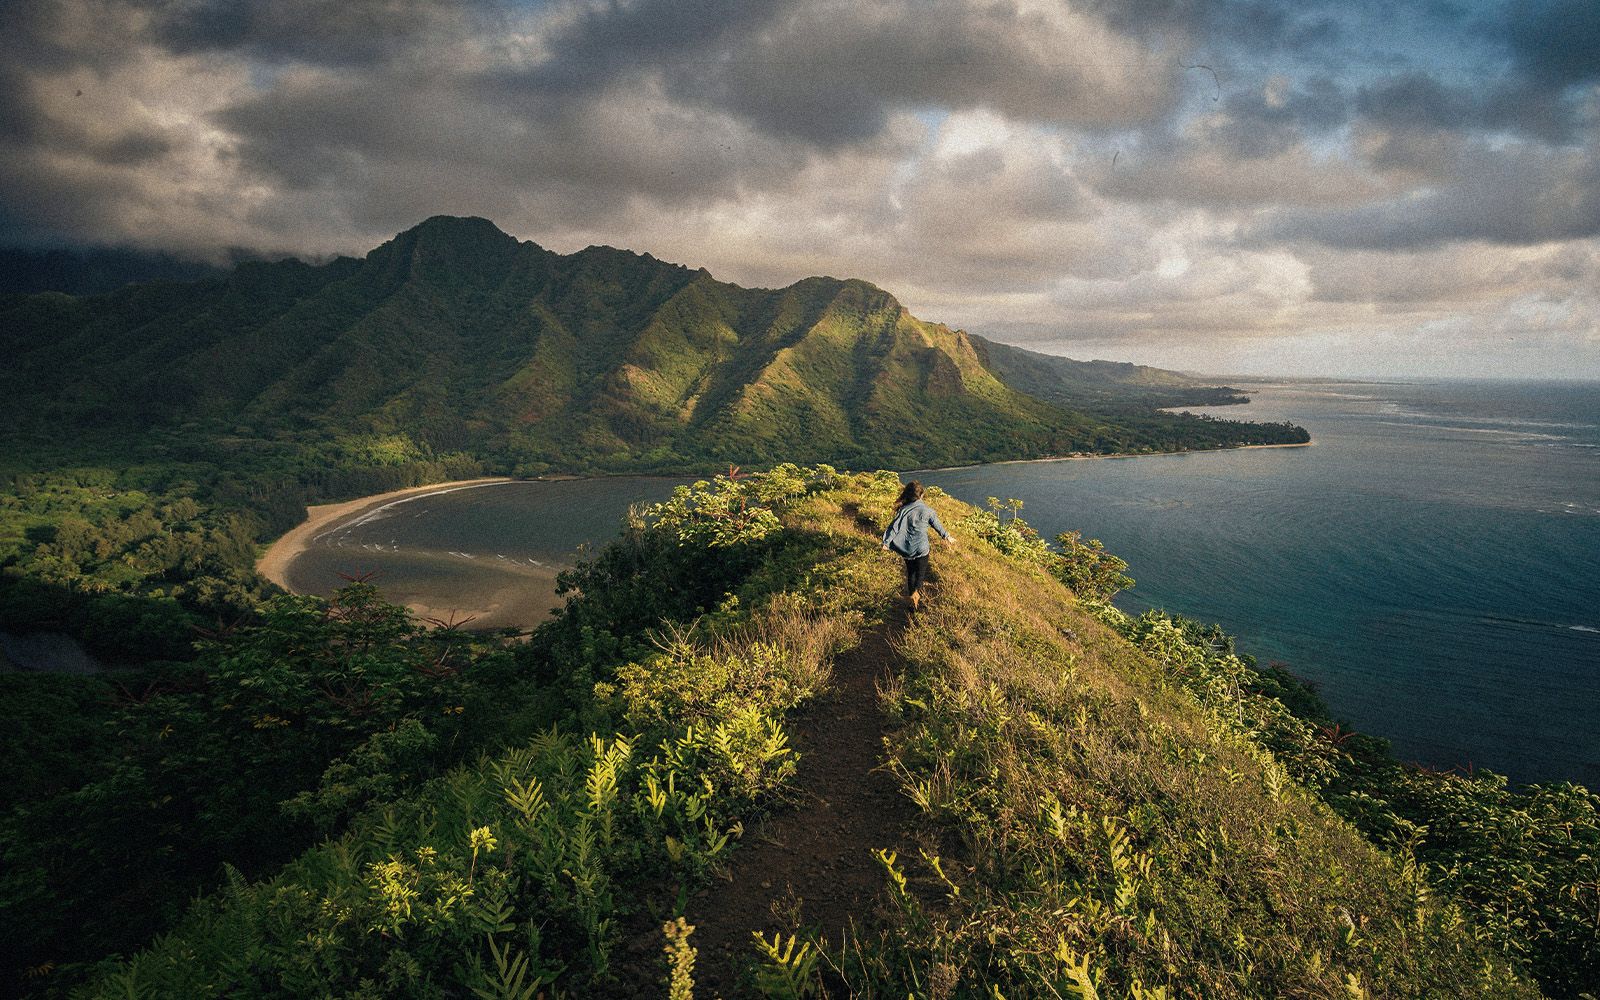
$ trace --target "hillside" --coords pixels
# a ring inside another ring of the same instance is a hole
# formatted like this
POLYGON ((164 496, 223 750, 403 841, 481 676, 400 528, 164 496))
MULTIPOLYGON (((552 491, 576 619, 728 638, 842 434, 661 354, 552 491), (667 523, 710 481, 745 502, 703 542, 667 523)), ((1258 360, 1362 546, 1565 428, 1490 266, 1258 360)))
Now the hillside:
POLYGON ((968 335, 984 364, 1008 385, 1037 398, 1065 406, 1098 407, 1113 411, 1159 407, 1228 405, 1248 400, 1236 389, 1223 386, 1205 386, 1180 373, 1125 362, 1081 361, 1031 351, 972 335, 968 335))
MULTIPOLYGON (((192 733, 199 718, 320 825, 287 863, 229 877, 129 961, 45 975, 89 977, 74 996, 545 996, 1330 997, 1540 997, 1594 988, 1596 968, 1583 879, 1597 841, 1594 797, 1566 786, 1512 794, 1490 779, 1406 770, 1321 718, 1306 689, 1233 655, 1225 639, 1159 613, 1131 620, 1060 581, 1086 585, 1016 521, 932 495, 962 544, 938 552, 930 607, 909 619, 893 598, 898 571, 876 548, 899 479, 784 467, 769 475, 705 484, 643 514, 627 535, 572 577, 580 595, 523 647, 438 657, 443 636, 406 632, 358 583, 327 618, 314 598, 280 598, 265 624, 219 644, 205 693, 170 692, 142 708, 145 730, 186 719, 170 738, 143 744, 121 769, 208 759, 192 733), (387 662, 452 666, 356 723, 349 695, 386 690, 375 671, 387 662), (313 740, 335 755, 324 772, 304 752, 313 740), (1487 836, 1491 829, 1548 851, 1540 856, 1487 836)), ((207 803, 250 792, 248 769, 207 803)))
POLYGON ((243 262, 224 275, 126 286, 102 295, 0 295, 0 391, 10 404, 0 446, 0 616, 12 630, 66 632, 109 663, 191 658, 192 629, 252 618, 269 589, 253 569, 253 548, 302 521, 307 505, 465 477, 637 471, 694 474, 798 459, 901 469, 1080 452, 1149 452, 1305 440, 1304 429, 1158 413, 1155 404, 1214 399, 1217 392, 1160 372, 1161 398, 1150 398, 1147 378, 1103 377, 1105 366, 1038 357, 1051 373, 1093 372, 1081 405, 1062 392, 1020 390, 1026 353, 1009 352, 1010 377, 985 360, 999 348, 910 315, 887 293, 863 282, 818 277, 778 290, 742 288, 652 257, 601 246, 564 256, 510 237, 483 219, 435 217, 355 260, 243 262))
POLYGON ((1169 373, 1044 358, 913 318, 890 294, 861 281, 812 277, 782 290, 747 289, 644 255, 598 246, 565 256, 513 239, 485 220, 435 217, 356 260, 345 257, 319 267, 294 261, 242 264, 223 277, 183 284, 153 283, 84 298, 52 294, 0 297, 0 347, 11 361, 0 382, 17 415, 11 434, 58 441, 88 429, 103 438, 181 428, 187 441, 230 438, 321 441, 368 435, 390 438, 403 457, 469 451, 504 471, 691 468, 714 462, 828 461, 899 468, 1080 452, 1146 451, 1305 439, 1300 429, 1200 420, 1155 412, 1153 407, 1233 397, 1169 373))
POLYGON ((163 254, 146 253, 127 249, 91 249, 85 250, 0 248, 0 294, 27 294, 43 292, 58 292, 73 295, 94 295, 114 291, 129 284, 196 281, 219 276, 221 270, 211 265, 177 259, 163 254))

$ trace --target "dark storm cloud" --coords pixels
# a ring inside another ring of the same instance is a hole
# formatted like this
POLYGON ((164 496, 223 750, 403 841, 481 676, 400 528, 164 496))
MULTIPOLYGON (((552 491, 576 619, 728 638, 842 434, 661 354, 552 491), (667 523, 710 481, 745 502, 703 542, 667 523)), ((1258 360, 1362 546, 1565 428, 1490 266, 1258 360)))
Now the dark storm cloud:
MULTIPOLYGON (((53 110, 36 82, 36 77, 25 68, 0 63, 0 139, 16 156, 31 147, 46 147, 55 153, 86 158, 101 165, 132 167, 158 160, 172 149, 173 143, 160 128, 130 124, 108 129, 90 129, 79 119, 53 110)), ((85 95, 78 89, 69 103, 98 100, 98 95, 85 95)))
POLYGON ((777 130, 794 130, 812 140, 852 139, 895 109, 934 106, 953 110, 984 108, 1019 121, 1103 127, 1147 123, 1170 108, 1180 67, 1174 54, 1137 46, 1099 20, 1078 14, 1050 15, 1041 10, 1005 4, 976 5, 931 0, 901 5, 844 5, 799 8, 778 29, 765 34, 722 73, 679 81, 679 87, 777 130))
POLYGON ((1361 119, 1390 128, 1430 129, 1459 132, 1499 132, 1520 135, 1555 143, 1571 142, 1583 129, 1586 114, 1579 101, 1559 89, 1553 90, 1518 76, 1478 82, 1474 85, 1448 84, 1426 72, 1415 70, 1389 77, 1362 88, 1354 104, 1361 119))
POLYGON ((261 58, 302 60, 332 65, 352 66, 382 61, 414 47, 439 44, 447 36, 459 36, 469 30, 480 4, 445 0, 197 0, 143 0, 153 18, 153 40, 179 55, 200 52, 245 52, 261 58))
POLYGON ((1510 56, 1509 66, 1487 58, 1474 61, 1442 60, 1449 68, 1449 79, 1434 69, 1418 65, 1399 68, 1361 87, 1354 107, 1362 119, 1392 128, 1414 128, 1466 132, 1505 132, 1557 143, 1575 142, 1586 126, 1594 124, 1594 111, 1582 89, 1600 78, 1600 5, 1590 0, 1548 0, 1537 3, 1505 5, 1496 16, 1469 15, 1465 10, 1440 20, 1440 26, 1486 41, 1493 51, 1510 56))
POLYGON ((1332 247, 1352 249, 1395 249, 1432 247, 1455 242, 1479 241, 1505 245, 1527 245, 1600 236, 1600 158, 1591 150, 1556 151, 1535 147, 1506 150, 1478 144, 1456 152, 1446 175, 1429 188, 1347 210, 1330 212, 1286 211, 1255 231, 1256 238, 1270 242, 1308 240, 1332 247))
POLYGON ((1536 3, 1512 4, 1507 8, 1506 37, 1521 70, 1534 80, 1557 88, 1600 79, 1600 5, 1590 0, 1544 0, 1536 3))
MULTIPOLYGON (((1301 144, 1310 136, 1326 133, 1345 124, 1350 118, 1350 101, 1341 86, 1330 78, 1318 75, 1297 83, 1282 83, 1233 92, 1221 103, 1213 125, 1206 130, 1206 142, 1229 155, 1242 159, 1257 159, 1279 155, 1301 144)), ((1174 147, 1187 145, 1189 140, 1174 138, 1167 145, 1174 147)))
POLYGON ((548 39, 549 59, 527 70, 497 75, 501 85, 544 95, 577 91, 592 93, 627 79, 659 78, 674 100, 731 113, 770 134, 787 136, 828 148, 864 141, 880 133, 892 112, 906 109, 987 107, 1021 120, 1122 125, 1144 120, 1166 107, 1177 60, 1130 45, 1097 20, 1064 12, 1057 17, 1003 3, 978 6, 945 0, 874 4, 840 3, 801 4, 786 0, 646 0, 587 9, 548 39))
POLYGON ((1361 114, 1368 119, 1385 125, 1414 126, 1451 129, 1478 123, 1483 114, 1479 95, 1460 87, 1447 87, 1432 75, 1419 71, 1412 71, 1361 89, 1356 103, 1361 114))
POLYGON ((1352 6, 1347 0, 1326 0, 1322 2, 1279 0, 1093 0, 1083 6, 1128 35, 1148 37, 1161 32, 1180 32, 1215 56, 1224 56, 1243 49, 1255 54, 1284 52, 1314 57, 1343 49, 1349 33, 1339 17, 1352 6))
POLYGON ((52 4, 22 0, 0 5, 0 36, 6 40, 5 46, 0 46, 0 58, 8 67, 27 66, 41 69, 76 61, 74 52, 58 39, 55 21, 57 12, 52 4))
POLYGON ((40 140, 45 127, 45 117, 40 112, 33 97, 31 75, 11 66, 0 64, 0 140, 13 147, 40 140))
POLYGON ((616 205, 631 193, 682 203, 723 191, 742 168, 758 169, 749 150, 719 139, 717 123, 651 106, 647 100, 634 107, 617 98, 554 99, 541 95, 518 97, 462 79, 446 86, 425 75, 398 71, 358 77, 311 74, 286 78, 277 87, 222 111, 217 118, 237 139, 240 163, 255 175, 300 189, 359 188, 380 172, 411 171, 422 184, 452 187, 464 171, 481 182, 517 188, 558 184, 589 188, 596 197, 567 202, 575 212, 616 205))
POLYGON ((573 20, 546 40, 551 56, 531 71, 507 76, 507 83, 524 85, 543 92, 594 91, 631 76, 715 60, 720 46, 743 41, 748 32, 773 20, 786 4, 781 0, 647 0, 629 5, 611 4, 583 9, 573 20))

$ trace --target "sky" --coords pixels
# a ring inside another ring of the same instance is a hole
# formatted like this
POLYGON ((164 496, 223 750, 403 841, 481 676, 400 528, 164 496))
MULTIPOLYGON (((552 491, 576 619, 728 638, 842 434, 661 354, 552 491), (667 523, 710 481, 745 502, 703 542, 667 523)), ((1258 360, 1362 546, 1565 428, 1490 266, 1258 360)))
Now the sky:
POLYGON ((1530 0, 1507 4, 1348 0, 1090 0, 579 0, 4 0, 0 23, 0 245, 113 245, 202 257, 361 254, 432 214, 483 215, 511 234, 563 253, 604 243, 707 269, 722 280, 775 288, 814 274, 864 278, 892 292, 917 316, 1038 350, 1226 374, 1600 378, 1600 0, 1530 0))

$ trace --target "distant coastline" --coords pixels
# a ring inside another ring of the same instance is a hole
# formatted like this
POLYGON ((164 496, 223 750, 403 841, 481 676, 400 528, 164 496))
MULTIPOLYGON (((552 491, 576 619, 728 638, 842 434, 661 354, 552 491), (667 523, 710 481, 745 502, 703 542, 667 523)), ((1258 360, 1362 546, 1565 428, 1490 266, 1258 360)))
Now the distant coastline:
POLYGON ((1313 439, 1303 442, 1225 446, 1213 448, 1184 449, 1171 451, 1103 454, 1083 453, 1028 459, 1002 460, 991 462, 970 463, 956 466, 920 468, 903 471, 907 473, 923 473, 960 470, 995 465, 1027 464, 1072 461, 1153 458, 1195 454, 1206 454, 1244 450, 1295 448, 1307 448, 1317 444, 1313 439))

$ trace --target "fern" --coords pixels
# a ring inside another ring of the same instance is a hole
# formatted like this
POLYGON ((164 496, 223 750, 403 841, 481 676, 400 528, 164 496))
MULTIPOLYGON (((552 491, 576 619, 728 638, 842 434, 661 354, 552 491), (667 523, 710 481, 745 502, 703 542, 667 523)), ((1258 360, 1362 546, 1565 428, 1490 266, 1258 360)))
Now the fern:
POLYGON ((536 974, 530 978, 530 962, 527 954, 517 952, 509 943, 501 950, 492 935, 488 935, 488 943, 495 970, 494 978, 484 977, 484 982, 471 986, 473 994, 485 1000, 535 1000, 541 986, 548 982, 545 978, 536 974))
POLYGON ((812 995, 819 985, 815 975, 820 956, 809 942, 802 942, 792 934, 786 940, 781 933, 776 933, 769 943, 760 932, 754 930, 753 935, 761 960, 756 973, 758 987, 764 996, 778 1000, 797 1000, 812 995))

